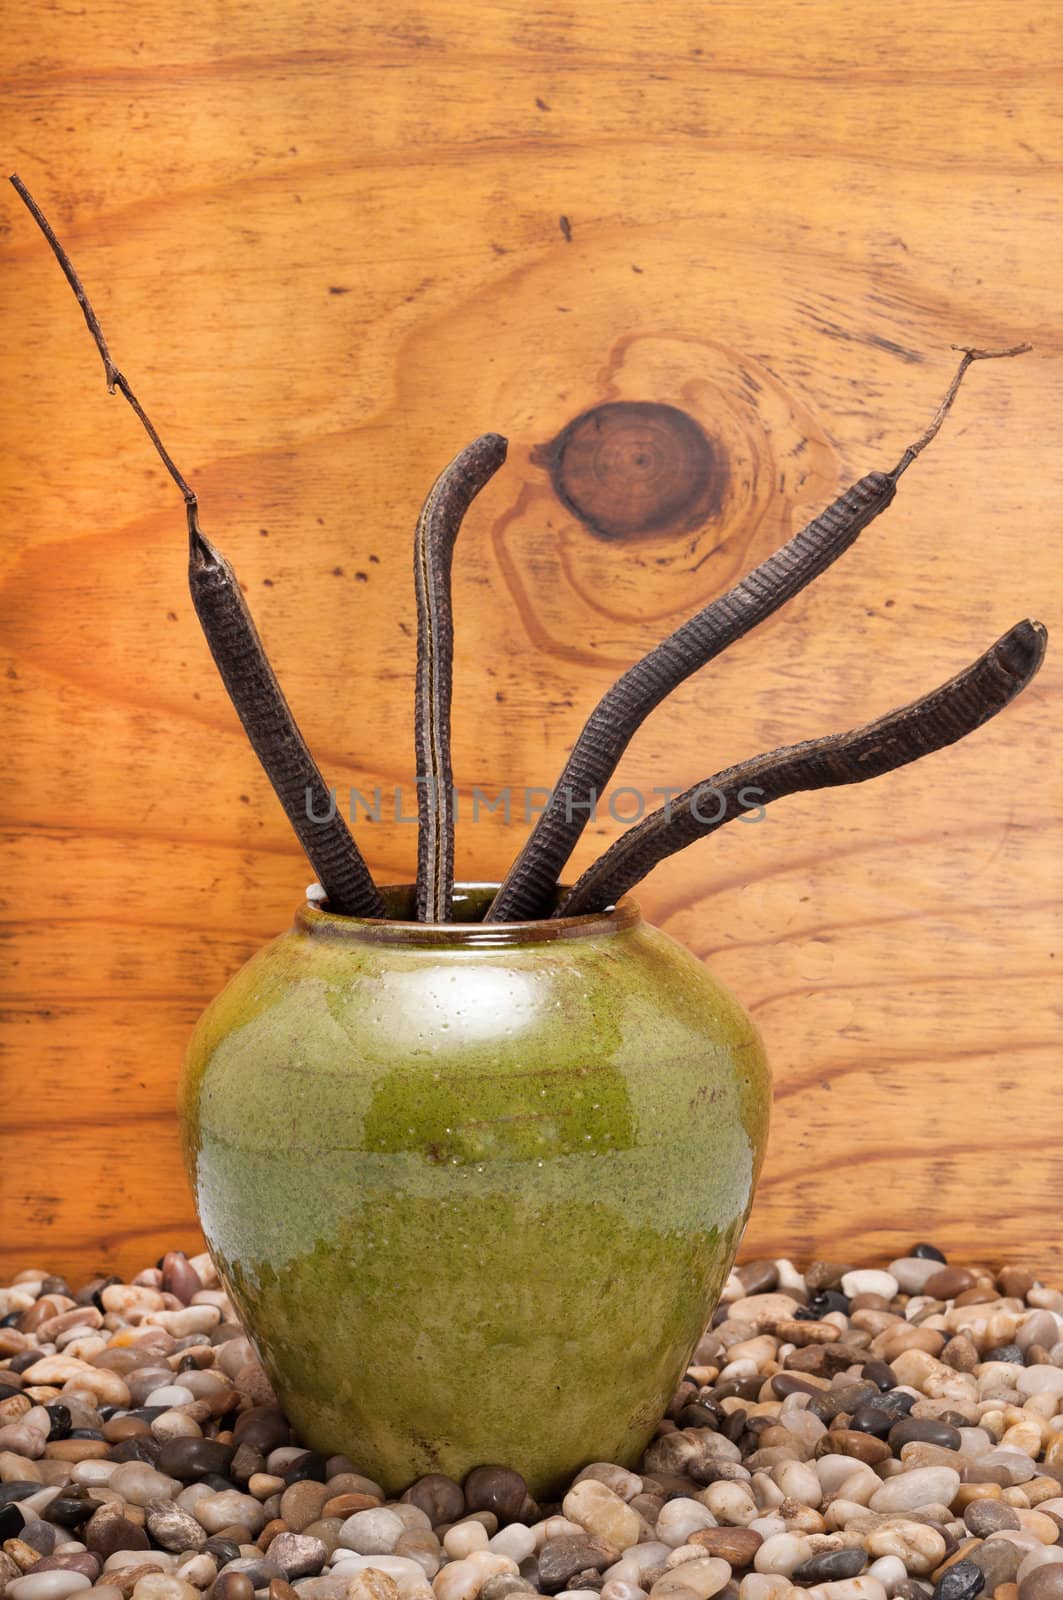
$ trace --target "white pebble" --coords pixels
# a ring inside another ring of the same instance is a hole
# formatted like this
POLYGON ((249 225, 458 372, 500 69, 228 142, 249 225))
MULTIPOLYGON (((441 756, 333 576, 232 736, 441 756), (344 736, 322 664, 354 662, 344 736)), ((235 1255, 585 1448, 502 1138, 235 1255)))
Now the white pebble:
POLYGON ((921 1293, 927 1280, 943 1269, 941 1263, 932 1259, 913 1257, 904 1257, 890 1263, 889 1272, 896 1282, 900 1291, 908 1295, 921 1293))
POLYGON ((874 1294, 890 1299, 897 1295, 899 1288, 898 1281, 891 1272, 873 1269, 857 1269, 842 1276, 841 1282, 842 1292, 850 1299, 860 1294, 874 1294))
POLYGON ((262 1504, 253 1497, 234 1490, 225 1490, 200 1499, 196 1504, 193 1515, 211 1536, 230 1524, 241 1524, 247 1527, 253 1538, 265 1526, 268 1516, 262 1504))
MULTIPOLYGON (((488 1548, 489 1537, 486 1529, 482 1523, 476 1520, 467 1519, 454 1524, 448 1528, 443 1537, 443 1546, 448 1556, 453 1560, 460 1560, 468 1557, 476 1550, 488 1548)), ((365 1517, 373 1515, 372 1511, 355 1514, 365 1517)), ((394 1544, 380 1548, 392 1549, 394 1544)))
POLYGON ((885 1587, 878 1579, 865 1575, 859 1577, 823 1583, 799 1592, 804 1600, 806 1596, 813 1600, 887 1600, 885 1587))
POLYGON ((667 1572, 654 1583, 650 1591, 651 1597, 676 1596, 678 1600, 686 1596, 693 1596, 695 1600, 709 1600, 727 1585, 731 1577, 731 1567, 726 1561, 716 1557, 707 1557, 701 1560, 687 1562, 673 1571, 667 1572))
POLYGON ((1031 1395, 1045 1392, 1063 1397, 1063 1368, 1041 1363, 1020 1369, 1014 1385, 1022 1395, 1031 1395))
POLYGON ((64 1570, 52 1570, 37 1574, 32 1572, 8 1582, 5 1593, 9 1600, 62 1600, 80 1590, 91 1588, 91 1580, 83 1574, 64 1570))
MULTIPOLYGON (((673 1549, 685 1544, 693 1532, 716 1525, 714 1516, 705 1505, 689 1497, 681 1497, 669 1501, 662 1507, 655 1530, 657 1539, 673 1549)), ((637 1530, 634 1539, 627 1541, 632 1544, 637 1542, 637 1530)))
POLYGON ((502 1529, 489 1540, 488 1547, 493 1553, 507 1556, 518 1564, 534 1553, 536 1545, 535 1536, 531 1528, 521 1523, 512 1523, 502 1529))
POLYGON ((795 1568, 812 1556, 813 1548, 808 1537, 781 1531, 765 1539, 755 1555, 754 1564, 756 1572, 790 1576, 795 1568))
POLYGON ((897 1585, 907 1580, 907 1570, 898 1556, 888 1555, 879 1558, 870 1565, 865 1576, 874 1577, 884 1586, 887 1596, 892 1596, 897 1585))
POLYGON ((178 1406, 192 1404, 196 1398, 192 1391, 180 1384, 163 1384, 149 1392, 149 1396, 145 1403, 154 1406, 178 1406))
POLYGON ((923 1467, 904 1472, 887 1480, 870 1497, 869 1506, 872 1511, 883 1513, 901 1512, 921 1508, 933 1502, 950 1505, 960 1489, 960 1474, 952 1467, 923 1467))
MULTIPOLYGON (((362 1555, 390 1554, 405 1528, 401 1519, 388 1509, 381 1507, 355 1512, 343 1522, 338 1534, 338 1545, 362 1555)), ((486 1533, 481 1527, 484 1545, 487 1541, 486 1533)))

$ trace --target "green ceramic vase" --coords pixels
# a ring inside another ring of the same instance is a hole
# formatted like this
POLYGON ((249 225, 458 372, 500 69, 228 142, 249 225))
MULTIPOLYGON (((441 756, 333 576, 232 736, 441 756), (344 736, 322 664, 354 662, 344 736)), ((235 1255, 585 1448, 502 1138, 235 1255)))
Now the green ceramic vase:
POLYGON ((308 1446, 346 1455, 393 1494, 431 1470, 461 1478, 476 1464, 513 1465, 542 1498, 594 1459, 633 1465, 653 1434, 712 1311, 740 1240, 764 1151, 770 1099, 770 1075, 757 1029, 729 992, 683 947, 646 923, 630 900, 606 914, 518 924, 483 923, 494 886, 460 886, 448 925, 412 923, 412 889, 385 890, 391 921, 361 921, 305 905, 290 929, 253 956, 203 1014, 190 1044, 179 1097, 186 1157, 204 1235, 285 1409, 308 1446))

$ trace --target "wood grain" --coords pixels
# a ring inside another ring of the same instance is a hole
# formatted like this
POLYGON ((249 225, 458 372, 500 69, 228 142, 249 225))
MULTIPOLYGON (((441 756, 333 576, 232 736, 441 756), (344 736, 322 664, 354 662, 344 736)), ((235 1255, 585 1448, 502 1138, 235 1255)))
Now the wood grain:
MULTIPOLYGON (((457 558, 454 759, 462 791, 551 783, 587 712, 618 672, 869 467, 888 468, 929 419, 954 365, 949 343, 1035 343, 1032 356, 973 370, 944 433, 904 480, 894 507, 821 582, 672 697, 639 734, 616 782, 681 787, 760 749, 852 725, 926 691, 1028 613, 1058 632, 1043 675, 1015 708, 962 745, 862 790, 794 798, 662 866, 640 894, 647 914, 711 963, 763 1027, 778 1080, 771 1152, 744 1250, 871 1259, 928 1235, 958 1255, 1060 1262, 1062 760, 1058 735, 1063 378, 1058 317, 1063 21, 1036 0, 927 0, 915 28, 872 0, 532 5, 526 0, 178 5, 151 14, 104 0, 85 16, 14 0, 3 45, 10 159, 64 234, 122 365, 200 496, 205 529, 233 561, 290 701, 330 782, 390 794, 413 779, 413 521, 434 474, 465 442, 495 428, 510 437, 510 461, 470 511, 457 558), (700 527, 603 541, 559 501, 541 452, 580 412, 619 400, 676 406, 697 420, 729 469, 719 505, 700 527)), ((12 193, 0 214, 8 382, 0 398, 5 534, 0 550, 4 666, 2 1270, 37 1264, 74 1274, 138 1267, 198 1234, 178 1155, 172 1097, 184 1042, 198 1011, 258 944, 286 925, 310 875, 217 680, 185 590, 183 510, 129 412, 104 392, 99 362, 55 264, 12 193)), ((498 879, 527 831, 518 813, 458 827, 458 876, 498 879)), ((411 880, 417 829, 388 819, 356 830, 381 881, 411 880)), ((580 871, 621 825, 605 814, 572 862, 580 871)))

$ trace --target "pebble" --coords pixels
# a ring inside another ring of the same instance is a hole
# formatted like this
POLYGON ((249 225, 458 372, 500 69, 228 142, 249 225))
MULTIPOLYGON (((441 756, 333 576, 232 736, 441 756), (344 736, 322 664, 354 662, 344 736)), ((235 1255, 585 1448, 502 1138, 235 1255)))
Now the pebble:
POLYGON ((54 1570, 37 1575, 30 1573, 8 1582, 6 1589, 7 1600, 63 1600, 80 1590, 91 1588, 91 1580, 82 1573, 54 1570))
POLYGON ((880 1295, 889 1302, 899 1291, 898 1280, 888 1271, 873 1269, 859 1269, 845 1273, 841 1280, 842 1293, 851 1299, 858 1295, 867 1294, 880 1295))
POLYGON ((338 1543, 345 1548, 364 1555, 391 1553, 398 1539, 404 1531, 404 1524, 394 1512, 385 1508, 357 1511, 345 1520, 341 1528, 338 1543))
POLYGON ((1063 1600, 1063 1298, 1025 1268, 969 1268, 922 1244, 898 1253, 887 1269, 820 1262, 803 1273, 789 1260, 754 1262, 736 1269, 658 1433, 638 1463, 590 1462, 539 1512, 521 1475, 502 1463, 474 1467, 463 1482, 429 1473, 394 1500, 351 1459, 308 1451, 285 1419, 208 1258, 172 1252, 130 1284, 98 1279, 86 1292, 34 1270, 0 1292, 18 1322, 0 1333, 0 1600, 64 1600, 95 1579, 99 1600, 498 1600, 525 1594, 621 1600, 982 1600, 1063 1600))
POLYGON ((268 1558, 278 1566, 288 1580, 316 1575, 324 1567, 328 1553, 324 1544, 317 1538, 303 1533, 281 1532, 269 1542, 268 1558))
POLYGON ((1041 1566, 1023 1578, 1018 1590, 1019 1600, 1063 1600, 1063 1566, 1057 1564, 1041 1566))

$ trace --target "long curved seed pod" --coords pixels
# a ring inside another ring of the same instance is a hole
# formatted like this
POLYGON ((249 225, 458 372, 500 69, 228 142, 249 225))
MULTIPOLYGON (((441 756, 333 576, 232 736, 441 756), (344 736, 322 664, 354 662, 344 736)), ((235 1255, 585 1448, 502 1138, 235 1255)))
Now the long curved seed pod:
POLYGON ((486 917, 492 921, 522 920, 548 914, 559 877, 590 815, 590 802, 603 791, 636 730, 669 693, 812 582, 852 545, 864 528, 891 504, 899 477, 936 434, 972 361, 1022 353, 1029 345, 999 351, 968 350, 929 428, 905 453, 891 473, 869 472, 726 594, 714 600, 622 675, 594 709, 580 734, 548 804, 502 884, 486 917))
POLYGON ((306 744, 270 664, 232 567, 190 520, 189 531, 189 585, 193 603, 219 673, 249 739, 326 894, 329 909, 343 915, 377 919, 386 915, 384 902, 306 744))
POLYGON ((453 550, 465 515, 473 499, 505 461, 508 441, 496 434, 485 434, 471 443, 443 470, 429 493, 418 521, 415 539, 415 579, 417 614, 417 655, 415 721, 419 819, 416 912, 419 921, 443 922, 451 920, 454 850, 454 812, 450 733, 453 649, 451 574, 453 550))
POLYGON ((165 467, 185 499, 190 545, 190 584, 194 606, 226 688, 253 747, 327 895, 330 908, 342 914, 375 918, 385 916, 385 907, 365 863, 340 814, 333 808, 324 780, 305 743, 274 674, 232 569, 198 528, 198 499, 176 466, 128 382, 113 361, 101 327, 73 265, 36 201, 16 174, 10 180, 46 238, 77 299, 104 364, 108 391, 119 389, 139 418, 165 467))
POLYGON ((567 916, 604 910, 645 877, 659 862, 745 813, 793 793, 862 782, 894 770, 961 739, 1002 710, 1032 679, 1043 661, 1048 633, 1041 623, 1026 619, 1013 627, 973 664, 933 692, 860 728, 772 751, 727 769, 698 784, 627 832, 579 878, 555 915, 567 916))

